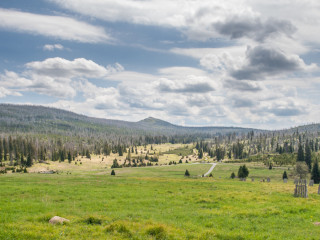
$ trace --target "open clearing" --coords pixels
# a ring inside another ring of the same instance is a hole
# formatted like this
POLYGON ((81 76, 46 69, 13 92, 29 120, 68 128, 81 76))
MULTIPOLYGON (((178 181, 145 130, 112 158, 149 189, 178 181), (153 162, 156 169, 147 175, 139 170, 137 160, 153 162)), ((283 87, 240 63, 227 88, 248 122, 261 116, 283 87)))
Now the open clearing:
POLYGON ((237 171, 239 164, 218 164, 213 171, 213 178, 184 178, 184 173, 187 168, 193 176, 200 175, 208 171, 211 165, 207 164, 184 164, 156 167, 116 169, 116 176, 110 176, 110 169, 89 170, 84 172, 74 171, 71 175, 66 173, 49 175, 41 174, 14 174, 0 175, 0 239, 7 239, 318 239, 320 228, 312 223, 320 221, 320 197, 317 193, 318 184, 309 188, 309 199, 296 198, 292 196, 294 187, 292 177, 287 184, 281 182, 281 173, 286 169, 290 176, 291 170, 284 168, 269 170, 260 164, 247 164, 250 172, 249 179, 245 182, 229 178, 232 171, 237 171), (48 224, 48 220, 56 215, 69 219, 69 224, 55 226, 48 224), (271 177, 271 183, 260 182, 259 179, 271 177), (257 179, 253 182, 249 180, 252 176, 257 179))

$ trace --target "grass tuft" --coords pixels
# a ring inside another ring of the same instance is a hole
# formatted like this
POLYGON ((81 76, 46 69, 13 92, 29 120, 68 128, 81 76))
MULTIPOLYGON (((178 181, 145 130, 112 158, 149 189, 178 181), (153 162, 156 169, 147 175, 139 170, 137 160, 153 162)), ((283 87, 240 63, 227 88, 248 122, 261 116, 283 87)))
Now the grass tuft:
POLYGON ((146 234, 149 235, 153 237, 157 240, 162 240, 167 239, 167 233, 163 226, 153 226, 155 227, 151 227, 147 229, 146 234))
POLYGON ((87 224, 90 225, 100 225, 102 224, 102 220, 98 218, 91 216, 87 218, 83 221, 87 224))

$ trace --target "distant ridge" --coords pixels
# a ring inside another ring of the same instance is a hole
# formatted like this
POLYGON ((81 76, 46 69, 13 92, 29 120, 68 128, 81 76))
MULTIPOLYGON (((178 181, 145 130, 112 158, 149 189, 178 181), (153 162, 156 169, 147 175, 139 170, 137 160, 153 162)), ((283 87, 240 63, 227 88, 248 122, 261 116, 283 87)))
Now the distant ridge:
POLYGON ((242 134, 250 131, 263 132, 264 130, 234 127, 187 127, 175 125, 165 121, 152 117, 147 118, 137 122, 130 122, 126 121, 97 118, 87 116, 60 109, 41 106, 6 104, 0 104, 0 131, 3 133, 27 133, 29 132, 47 134, 89 134, 97 134, 102 136, 107 134, 116 135, 168 135, 199 135, 203 136, 210 135, 221 135, 231 133, 242 134))

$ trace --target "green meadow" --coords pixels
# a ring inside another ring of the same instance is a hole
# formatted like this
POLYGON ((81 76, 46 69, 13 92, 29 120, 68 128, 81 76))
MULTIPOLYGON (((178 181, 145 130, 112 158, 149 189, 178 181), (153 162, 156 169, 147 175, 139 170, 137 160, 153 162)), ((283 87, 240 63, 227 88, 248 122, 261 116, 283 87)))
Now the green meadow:
POLYGON ((320 221, 320 197, 317 193, 318 185, 309 188, 309 199, 293 198, 294 183, 291 174, 292 170, 287 167, 270 169, 258 163, 247 164, 250 174, 246 182, 242 182, 237 179, 229 179, 233 170, 236 174, 240 164, 222 164, 217 165, 212 173, 213 177, 204 178, 196 177, 208 171, 211 165, 205 164, 183 164, 155 167, 115 169, 116 176, 110 176, 111 169, 102 169, 94 171, 53 174, 19 173, 0 175, 0 240, 19 239, 158 239, 224 239, 319 239, 320 227, 313 223, 320 221), (61 225, 50 225, 47 220, 56 215, 69 219, 69 223, 61 225), (281 176, 285 169, 289 175, 288 184, 282 183, 281 176), (183 177, 186 169, 190 171, 191 177, 183 177), (270 183, 259 181, 268 177, 272 179, 270 183), (255 177, 255 182, 251 181, 250 177, 255 177))

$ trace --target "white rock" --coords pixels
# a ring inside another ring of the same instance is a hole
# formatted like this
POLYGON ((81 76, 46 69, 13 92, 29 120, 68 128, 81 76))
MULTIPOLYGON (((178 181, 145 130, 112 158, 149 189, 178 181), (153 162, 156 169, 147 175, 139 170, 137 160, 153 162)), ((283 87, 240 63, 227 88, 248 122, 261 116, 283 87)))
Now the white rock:
POLYGON ((57 223, 63 224, 65 222, 70 222, 70 220, 57 216, 52 217, 49 221, 49 223, 54 224, 59 224, 57 223))

